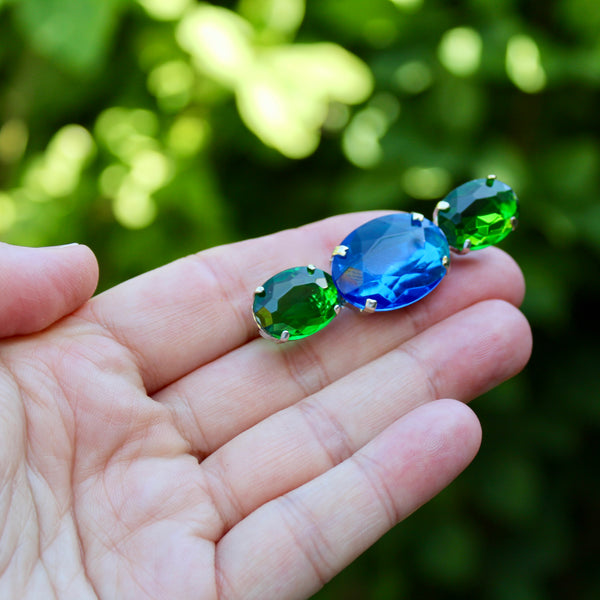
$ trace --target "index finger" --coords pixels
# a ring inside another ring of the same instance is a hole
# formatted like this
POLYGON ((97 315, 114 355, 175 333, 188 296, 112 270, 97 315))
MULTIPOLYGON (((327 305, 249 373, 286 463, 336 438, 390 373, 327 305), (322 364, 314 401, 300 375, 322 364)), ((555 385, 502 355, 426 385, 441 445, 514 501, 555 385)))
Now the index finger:
POLYGON ((84 315, 100 324, 119 342, 130 350, 138 366, 148 393, 152 393, 199 367, 240 346, 257 335, 257 329, 251 315, 252 293, 255 288, 277 272, 290 267, 312 264, 327 270, 332 249, 353 229, 370 219, 386 213, 379 211, 341 215, 295 229, 212 249, 184 258, 123 283, 97 296, 84 307, 84 315))

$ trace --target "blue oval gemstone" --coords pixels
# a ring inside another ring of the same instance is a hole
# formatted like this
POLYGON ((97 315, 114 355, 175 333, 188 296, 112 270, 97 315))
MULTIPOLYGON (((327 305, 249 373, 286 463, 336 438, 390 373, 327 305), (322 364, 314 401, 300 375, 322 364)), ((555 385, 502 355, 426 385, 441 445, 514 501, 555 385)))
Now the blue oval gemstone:
POLYGON ((377 218, 364 224, 349 234, 334 253, 332 264, 332 277, 342 296, 349 303, 361 309, 380 311, 394 310, 416 302, 432 291, 440 282, 447 271, 450 256, 448 243, 441 229, 427 219, 405 213, 396 213, 377 218))

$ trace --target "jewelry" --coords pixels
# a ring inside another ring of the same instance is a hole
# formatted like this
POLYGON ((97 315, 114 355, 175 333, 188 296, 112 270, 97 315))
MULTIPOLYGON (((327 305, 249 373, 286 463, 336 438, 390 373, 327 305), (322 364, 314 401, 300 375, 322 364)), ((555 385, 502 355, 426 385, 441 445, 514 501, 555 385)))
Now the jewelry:
POLYGON ((332 252, 330 274, 311 265, 286 269, 270 278, 254 291, 253 314, 262 337, 280 342, 304 338, 324 328, 339 314, 343 306, 351 305, 366 313, 396 310, 418 301, 434 290, 448 272, 450 265, 450 251, 462 254, 498 243, 517 227, 519 213, 518 198, 510 187, 490 175, 486 178, 470 181, 453 190, 435 206, 431 222, 420 213, 395 213, 371 220, 351 232, 332 252))

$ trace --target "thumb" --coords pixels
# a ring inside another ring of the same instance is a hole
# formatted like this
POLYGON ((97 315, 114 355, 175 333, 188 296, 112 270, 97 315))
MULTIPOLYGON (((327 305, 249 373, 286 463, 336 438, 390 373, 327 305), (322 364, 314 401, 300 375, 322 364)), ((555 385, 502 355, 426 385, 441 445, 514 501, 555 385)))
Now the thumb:
POLYGON ((0 337, 32 333, 43 329, 75 310, 90 298, 96 287, 98 279, 98 268, 96 258, 89 248, 78 244, 41 248, 27 248, 0 243, 0 337))

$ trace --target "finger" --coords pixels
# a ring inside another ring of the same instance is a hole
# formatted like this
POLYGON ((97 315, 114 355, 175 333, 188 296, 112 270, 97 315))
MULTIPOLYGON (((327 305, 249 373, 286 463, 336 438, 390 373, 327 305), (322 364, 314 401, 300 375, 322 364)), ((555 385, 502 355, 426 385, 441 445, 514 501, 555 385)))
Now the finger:
POLYGON ((35 248, 21 247, 0 243, 0 286, 2 290, 0 297, 0 338, 40 331, 78 308, 91 297, 96 287, 98 278, 98 269, 96 260, 90 249, 79 244, 57 247, 35 248))
POLYGON ((465 406, 455 401, 441 400, 415 410, 393 424, 364 448, 342 463, 309 483, 259 508, 225 535, 218 544, 216 559, 221 598, 248 600, 270 598, 285 600, 307 598, 392 527, 442 489, 467 466, 477 452, 480 442, 480 427, 475 415, 465 406))
POLYGON ((258 339, 216 360, 164 389, 153 397, 170 408, 177 428, 199 456, 207 455, 243 431, 272 414, 323 388, 363 365, 386 353, 434 324, 474 303, 493 298, 502 299, 513 304, 520 304, 524 291, 523 277, 517 265, 506 253, 493 247, 485 251, 455 258, 450 274, 433 294, 401 311, 376 315, 361 315, 351 310, 346 311, 324 331, 310 338, 282 346, 258 339))
POLYGON ((152 393, 194 369, 217 358, 257 336, 257 328, 251 316, 252 294, 254 289, 278 271, 291 267, 311 263, 326 268, 332 250, 348 232, 368 220, 385 213, 378 212, 344 215, 295 229, 257 239, 211 249, 185 258, 131 280, 97 296, 89 305, 90 316, 100 323, 119 341, 130 349, 137 362, 148 392, 152 393))
POLYGON ((226 528, 232 526, 264 503, 317 477, 350 456, 393 422, 418 406, 442 397, 454 397, 466 402, 519 371, 529 357, 530 335, 527 322, 517 309, 503 301, 487 301, 469 308, 445 320, 394 350, 350 374, 310 397, 272 416, 236 437, 204 460, 202 468, 215 504, 221 507, 221 515, 226 528))

